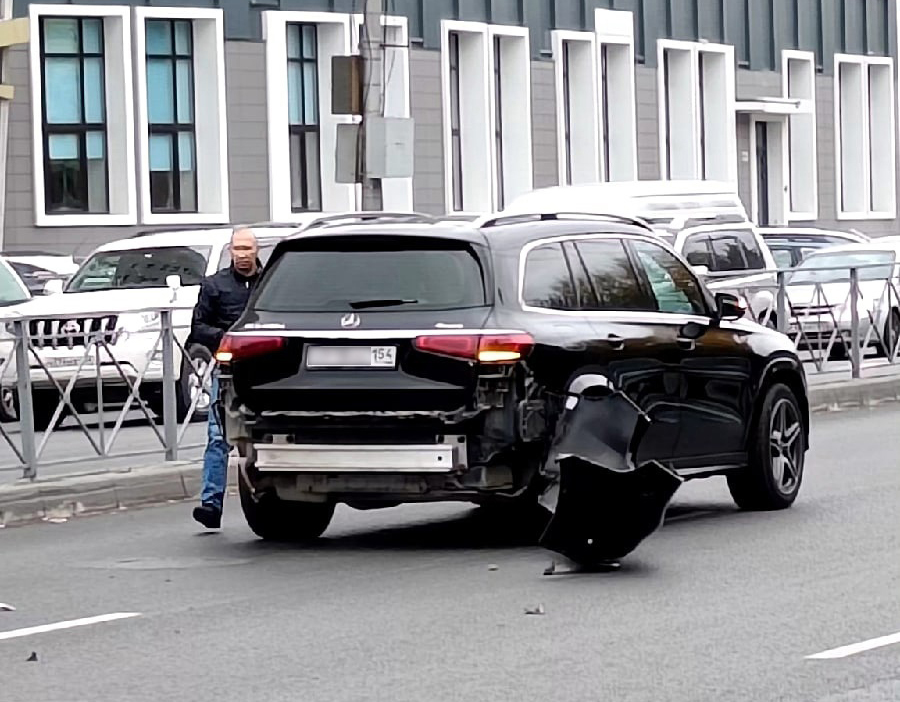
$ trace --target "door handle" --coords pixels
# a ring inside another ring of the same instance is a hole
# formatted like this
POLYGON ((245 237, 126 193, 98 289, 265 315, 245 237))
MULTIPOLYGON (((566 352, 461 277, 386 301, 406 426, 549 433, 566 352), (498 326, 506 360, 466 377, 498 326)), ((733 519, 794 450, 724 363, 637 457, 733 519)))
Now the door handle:
POLYGON ((617 335, 613 334, 608 334, 605 340, 608 345, 614 350, 618 351, 624 349, 625 343, 625 339, 617 335))

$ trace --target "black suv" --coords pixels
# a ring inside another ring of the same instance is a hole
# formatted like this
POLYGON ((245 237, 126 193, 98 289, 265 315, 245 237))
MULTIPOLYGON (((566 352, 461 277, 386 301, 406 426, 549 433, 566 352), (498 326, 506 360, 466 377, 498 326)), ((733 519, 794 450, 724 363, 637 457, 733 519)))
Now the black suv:
POLYGON ((540 214, 502 217, 475 225, 439 224, 425 216, 317 226, 279 242, 246 311, 223 341, 219 353, 223 417, 229 442, 238 449, 240 500, 251 530, 265 539, 314 539, 325 530, 339 501, 363 509, 420 501, 536 501, 544 485, 547 455, 568 397, 604 385, 627 397, 650 420, 634 461, 656 461, 682 479, 724 474, 737 505, 750 509, 782 509, 793 503, 801 482, 809 426, 805 374, 789 338, 749 320, 735 296, 710 293, 668 244, 640 221, 615 216, 540 214))

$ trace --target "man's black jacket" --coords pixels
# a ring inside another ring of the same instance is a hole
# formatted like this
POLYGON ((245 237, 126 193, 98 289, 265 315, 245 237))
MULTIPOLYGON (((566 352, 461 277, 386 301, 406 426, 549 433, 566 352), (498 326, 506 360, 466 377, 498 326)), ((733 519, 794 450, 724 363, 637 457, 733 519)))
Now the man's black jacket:
POLYGON ((249 277, 243 276, 231 266, 207 277, 202 281, 198 301, 194 309, 189 342, 204 345, 213 355, 217 350, 221 340, 227 330, 234 324, 244 311, 249 298, 259 279, 262 265, 257 261, 257 273, 249 277))

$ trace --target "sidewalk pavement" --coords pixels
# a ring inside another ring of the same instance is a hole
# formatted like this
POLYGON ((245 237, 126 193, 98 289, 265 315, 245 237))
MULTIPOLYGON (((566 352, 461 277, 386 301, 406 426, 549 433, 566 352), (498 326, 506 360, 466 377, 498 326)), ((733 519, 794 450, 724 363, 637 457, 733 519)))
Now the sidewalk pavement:
MULTIPOLYGON (((0 528, 32 522, 66 520, 75 516, 106 512, 162 503, 197 499, 200 491, 201 463, 194 461, 183 461, 115 470, 104 470, 102 463, 96 464, 97 474, 54 477, 32 481, 21 480, 10 485, 0 485, 0 528)), ((863 368, 863 378, 855 380, 848 379, 849 370, 808 374, 810 410, 817 413, 873 406, 886 402, 900 401, 900 366, 863 368)), ((228 470, 229 493, 234 492, 236 470, 228 470)))

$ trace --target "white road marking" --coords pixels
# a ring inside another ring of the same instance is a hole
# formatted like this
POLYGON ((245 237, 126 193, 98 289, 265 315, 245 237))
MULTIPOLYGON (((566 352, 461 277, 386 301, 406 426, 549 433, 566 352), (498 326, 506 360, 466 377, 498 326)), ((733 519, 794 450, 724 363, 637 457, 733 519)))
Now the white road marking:
POLYGON ((878 648, 896 644, 900 644, 900 632, 896 633, 828 650, 812 655, 806 656, 807 659, 837 659, 846 657, 878 648))
POLYGON ((72 620, 0 632, 0 640, 5 640, 23 637, 31 635, 91 625, 95 624, 141 616, 141 613, 129 612, 119 612, 72 620))

